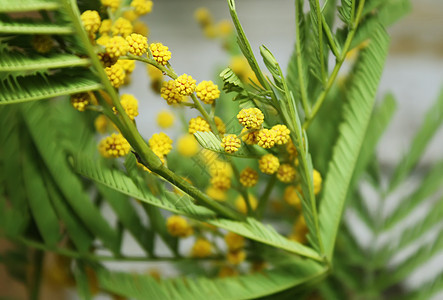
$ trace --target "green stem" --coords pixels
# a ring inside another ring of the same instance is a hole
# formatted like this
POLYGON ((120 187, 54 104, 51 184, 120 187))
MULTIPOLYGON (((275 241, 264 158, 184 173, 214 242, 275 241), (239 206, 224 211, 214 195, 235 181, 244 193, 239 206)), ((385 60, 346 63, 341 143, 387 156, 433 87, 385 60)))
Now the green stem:
POLYGON ((257 209, 257 218, 260 219, 262 218, 263 214, 269 200, 270 195, 275 184, 277 180, 276 179, 276 174, 273 174, 271 178, 269 179, 266 187, 265 190, 260 198, 259 203, 257 209))
POLYGON ((196 97, 194 93, 192 94, 191 95, 191 99, 192 99, 196 109, 200 112, 203 117, 209 124, 213 133, 218 137, 220 136, 220 134, 215 123, 214 119, 210 117, 208 113, 203 107, 200 102, 196 97))
POLYGON ((30 295, 29 295, 31 300, 38 300, 39 296, 42 278, 43 263, 44 257, 44 251, 37 249, 33 252, 33 265, 32 263, 33 270, 30 285, 30 295))
POLYGON ((323 54, 323 26, 322 17, 323 15, 321 11, 319 0, 316 0, 316 5, 315 9, 317 16, 318 29, 319 49, 319 55, 321 68, 322 80, 322 85, 324 86, 326 79, 327 75, 326 74, 325 66, 323 54))
POLYGON ((356 18, 355 17, 355 22, 351 24, 351 30, 348 35, 344 45, 343 49, 331 74, 327 82, 326 87, 318 97, 314 105, 312 112, 306 120, 302 128, 307 129, 312 122, 316 116, 322 105, 329 91, 333 85, 338 74, 345 59, 348 52, 357 29, 364 6, 365 0, 359 1, 359 5, 356 18))
POLYGON ((328 40, 328 43, 335 57, 338 58, 340 55, 340 51, 334 39, 331 31, 327 23, 324 15, 322 14, 321 14, 324 31, 328 40))
POLYGON ((120 59, 127 59, 140 61, 151 65, 154 66, 160 70, 165 74, 170 77, 170 78, 175 80, 178 77, 176 73, 172 70, 160 64, 156 61, 154 59, 141 56, 134 55, 129 53, 125 56, 120 57, 120 59))

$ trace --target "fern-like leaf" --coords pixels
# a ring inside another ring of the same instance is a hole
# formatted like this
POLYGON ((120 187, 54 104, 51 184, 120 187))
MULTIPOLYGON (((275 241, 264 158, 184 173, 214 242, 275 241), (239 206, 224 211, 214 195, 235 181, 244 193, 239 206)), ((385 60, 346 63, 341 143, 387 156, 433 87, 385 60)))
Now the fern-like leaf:
POLYGON ((23 12, 43 10, 56 10, 60 8, 60 4, 56 1, 46 0, 21 0, 17 1, 5 0, 0 0, 0 13, 23 12))

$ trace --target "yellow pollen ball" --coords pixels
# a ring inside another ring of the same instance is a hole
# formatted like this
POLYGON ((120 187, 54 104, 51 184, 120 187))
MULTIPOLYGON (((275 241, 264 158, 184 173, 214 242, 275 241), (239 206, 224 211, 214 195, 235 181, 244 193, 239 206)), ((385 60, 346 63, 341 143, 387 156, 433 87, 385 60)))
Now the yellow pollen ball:
POLYGON ((150 147, 159 157, 162 156, 166 155, 171 151, 172 147, 172 140, 164 133, 162 132, 157 134, 153 134, 151 138, 149 139, 148 143, 150 147))
POLYGON ((243 250, 239 250, 237 251, 231 251, 227 253, 227 258, 228 262, 234 265, 237 265, 244 261, 246 258, 246 252, 243 250))
POLYGON ((89 34, 90 33, 94 33, 98 31, 100 27, 101 21, 101 19, 97 11, 91 10, 85 10, 81 15, 81 19, 83 26, 89 34))
POLYGON ((120 134, 113 133, 112 135, 105 138, 100 141, 99 146, 99 150, 100 154, 107 158, 111 158, 111 157, 115 158, 124 156, 128 154, 130 150, 130 145, 124 137, 120 134))
POLYGON ((219 98, 220 94, 220 92, 217 85, 216 85, 211 81, 201 81, 197 86, 195 92, 196 90, 197 97, 207 104, 212 104, 215 100, 219 98))
POLYGON ((192 256, 195 257, 204 258, 210 256, 212 253, 212 246, 210 242, 205 239, 201 238, 199 238, 195 243, 192 248, 192 256))
POLYGON ((186 157, 191 157, 197 154, 199 150, 199 145, 194 136, 189 134, 186 134, 178 139, 177 144, 177 149, 180 154, 186 157))
POLYGON ((217 201, 225 201, 227 196, 225 191, 214 187, 213 186, 209 186, 206 190, 206 194, 210 197, 217 201))
POLYGON ((116 36, 109 39, 105 46, 105 50, 111 58, 117 58, 121 56, 126 55, 129 49, 129 45, 128 43, 123 37, 119 36, 116 36))
POLYGON ((301 200, 300 199, 297 193, 302 194, 302 190, 300 186, 295 186, 291 185, 285 188, 283 199, 284 197, 285 202, 292 206, 293 206, 299 210, 302 208, 301 200))
POLYGON ((112 20, 108 19, 106 19, 102 21, 101 24, 99 28, 99 33, 103 36, 105 34, 109 34, 111 30, 112 24, 112 20))
POLYGON ((178 237, 186 237, 190 236, 193 232, 192 228, 188 223, 186 219, 182 217, 177 215, 172 215, 174 216, 170 216, 167 220, 167 224, 166 224, 168 232, 173 236, 178 237))
POLYGON ((295 168, 288 164, 281 164, 277 172, 277 179, 281 181, 281 182, 288 183, 292 182, 295 178, 296 173, 295 168))
POLYGON ((132 95, 128 94, 125 94, 121 95, 121 104, 126 113, 132 121, 139 114, 138 109, 138 102, 136 98, 132 95))
POLYGON ((259 169, 264 173, 269 175, 274 174, 278 170, 280 165, 279 160, 277 157, 271 154, 267 154, 263 156, 262 156, 259 161, 259 169))
POLYGON ((152 11, 153 3, 151 0, 133 0, 131 3, 131 7, 133 7, 136 14, 141 15, 147 14, 151 12, 152 11))
POLYGON ((233 232, 228 232, 224 237, 224 239, 229 250, 230 251, 235 251, 244 248, 245 244, 245 239, 244 237, 233 232))
POLYGON ((190 75, 184 74, 178 77, 175 81, 176 90, 182 95, 185 96, 189 96, 195 91, 196 85, 196 80, 193 79, 190 75))
POLYGON ((247 133, 245 132, 250 131, 246 128, 243 128, 241 132, 242 137, 241 137, 244 142, 249 145, 252 145, 257 144, 258 140, 258 135, 259 131, 257 130, 247 133))
POLYGON ((126 41, 128 42, 129 46, 129 52, 132 54, 139 56, 143 55, 147 51, 148 45, 147 41, 148 41, 147 37, 141 35, 136 33, 133 33, 126 37, 126 41))
POLYGON ((282 145, 288 143, 288 142, 290 139, 290 130, 284 125, 274 125, 271 130, 275 132, 275 143, 278 145, 282 145))
POLYGON ((176 104, 180 103, 184 101, 184 97, 180 94, 178 92, 176 89, 175 82, 174 80, 170 80, 162 83, 162 87, 160 93, 161 93, 161 97, 166 100, 169 105, 176 104))
POLYGON ((161 43, 153 43, 149 45, 149 48, 153 57, 155 61, 162 65, 166 65, 171 58, 171 52, 168 50, 169 48, 161 43))
MULTIPOLYGON (((239 195, 236 200, 235 203, 236 208, 242 213, 245 214, 248 212, 248 207, 244 199, 241 195, 239 195)), ((251 194, 248 195, 248 196, 251 208, 253 209, 251 210, 255 210, 258 204, 258 202, 256 198, 251 194)))
POLYGON ((276 136, 275 131, 267 129, 263 129, 258 132, 257 139, 258 140, 257 144, 262 147, 266 149, 272 148, 275 144, 275 142, 276 136))
POLYGON ((241 184, 246 187, 252 187, 256 185, 258 181, 258 172, 249 167, 247 167, 240 173, 240 177, 239 179, 241 184))
POLYGON ((231 186, 231 181, 230 177, 225 174, 221 173, 216 175, 211 178, 210 182, 212 186, 219 190, 225 191, 228 190, 231 186))
POLYGON ((238 113, 237 117, 239 121, 240 124, 244 127, 248 129, 259 129, 264 121, 264 116, 262 112, 257 108, 245 108, 247 109, 243 109, 238 113))
POLYGON ((101 0, 101 2, 103 6, 111 8, 112 11, 116 11, 120 5, 121 0, 101 0))
POLYGON ((130 21, 122 17, 119 17, 114 23, 111 28, 112 34, 113 35, 115 36, 120 35, 123 37, 125 37, 131 34, 133 30, 133 27, 130 21))
POLYGON ((223 137, 221 144, 221 145, 227 153, 234 153, 238 151, 241 146, 241 140, 234 134, 230 134, 223 137))
POLYGON ((201 117, 199 116, 195 118, 192 118, 189 122, 189 127, 188 132, 191 134, 193 134, 199 131, 200 132, 209 132, 211 131, 209 123, 201 117))
POLYGON ((124 70, 126 74, 128 74, 132 73, 135 68, 135 62, 134 60, 120 59, 117 62, 117 64, 121 66, 124 70))
POLYGON ((124 70, 123 67, 118 64, 115 64, 111 66, 104 69, 107 75, 113 86, 117 88, 123 85, 124 84, 126 75, 124 70))
POLYGON ((222 119, 217 116, 215 116, 214 119, 215 124, 217 128, 217 129, 221 135, 224 135, 226 132, 226 126, 223 121, 222 119))
POLYGON ((86 108, 90 102, 90 97, 88 93, 79 93, 71 95, 71 103, 73 107, 77 110, 81 112, 85 111, 86 108))
POLYGON ((172 127, 174 123, 174 117, 173 113, 167 110, 161 110, 157 115, 157 123, 160 127, 165 129, 168 128, 172 127))

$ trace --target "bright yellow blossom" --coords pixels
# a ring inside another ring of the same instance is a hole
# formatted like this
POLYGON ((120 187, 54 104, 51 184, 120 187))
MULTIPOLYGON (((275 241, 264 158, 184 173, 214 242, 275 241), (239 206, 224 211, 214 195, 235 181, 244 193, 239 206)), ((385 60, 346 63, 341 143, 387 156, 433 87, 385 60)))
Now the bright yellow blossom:
POLYGON ((217 85, 216 85, 211 81, 201 81, 197 86, 195 92, 196 90, 197 97, 207 104, 212 104, 215 100, 219 98, 220 94, 220 92, 217 85))
POLYGON ((86 108, 90 102, 90 97, 88 93, 79 93, 71 95, 71 98, 70 98, 72 106, 77 110, 81 112, 85 111, 86 108))
POLYGON ((202 238, 199 238, 195 243, 192 248, 192 256, 195 257, 204 258, 210 256, 212 253, 212 247, 211 243, 207 240, 202 238))
POLYGON ((199 149, 199 145, 194 136, 190 134, 186 134, 178 139, 177 144, 177 149, 180 154, 186 157, 191 157, 197 154, 199 149))
POLYGON ((123 37, 125 37, 129 35, 133 32, 133 27, 130 21, 122 17, 119 17, 113 24, 111 28, 112 34, 113 35, 115 36, 120 35, 123 37))
POLYGON ((170 80, 162 83, 161 93, 161 97, 166 100, 169 105, 176 104, 180 103, 184 101, 184 97, 181 94, 180 95, 176 89, 175 82, 174 80, 170 80))
POLYGON ((221 145, 224 149, 225 152, 230 153, 234 153, 238 151, 241 146, 241 140, 234 134, 231 134, 224 136, 222 140, 221 145))
POLYGON ((178 237, 186 237, 190 236, 193 232, 192 228, 184 217, 176 215, 172 215, 174 216, 170 216, 167 220, 167 224, 166 224, 168 232, 173 236, 178 237))
POLYGON ((192 76, 186 74, 182 74, 184 75, 181 75, 175 79, 175 85, 176 89, 180 94, 184 96, 188 96, 192 94, 195 90, 196 86, 196 80, 193 79, 192 76))
MULTIPOLYGON (((236 207, 241 213, 246 214, 248 210, 248 207, 245 200, 244 199, 240 194, 236 199, 235 204, 236 207)), ((254 195, 250 194, 248 196, 249 202, 251 206, 252 210, 254 210, 257 208, 258 202, 254 195)))
POLYGON ((275 143, 278 145, 282 145, 288 143, 288 142, 290 139, 290 130, 284 125, 275 125, 270 129, 274 131, 276 135, 275 139, 275 143))
POLYGON ((262 112, 257 108, 245 108, 240 111, 237 116, 238 119, 240 124, 244 127, 248 129, 259 129, 264 121, 264 116, 262 112))
POLYGON ((148 143, 151 149, 159 156, 159 154, 163 156, 168 154, 171 151, 172 147, 172 141, 165 133, 161 132, 159 133, 153 134, 151 138, 149 139, 148 143))
POLYGON ((280 165, 279 160, 277 157, 271 154, 267 154, 263 156, 262 156, 259 161, 259 167, 262 172, 266 174, 274 174, 278 170, 280 165))
POLYGON ((106 44, 105 46, 105 50, 111 58, 117 58, 121 56, 126 55, 129 49, 129 45, 128 43, 123 37, 119 36, 115 36, 111 38, 110 38, 106 44))
POLYGON ((114 157, 115 158, 127 155, 129 153, 130 149, 130 145, 124 137, 120 134, 113 133, 112 135, 105 138, 100 141, 99 146, 99 150, 100 154, 107 158, 109 158, 114 157))
POLYGON ((161 43, 153 43, 149 45, 149 48, 153 57, 155 61, 162 65, 166 65, 171 58, 171 52, 168 50, 169 48, 161 43))
POLYGON ((257 137, 258 142, 256 143, 260 146, 266 149, 271 148, 275 145, 276 140, 276 136, 275 131, 267 129, 263 129, 258 132, 257 137))
POLYGON ((252 187, 256 185, 258 181, 258 172, 249 167, 247 167, 240 173, 240 177, 239 180, 242 185, 246 187, 252 187))
POLYGON ((192 118, 189 122, 189 127, 188 132, 191 134, 193 134, 198 131, 201 132, 209 132, 211 131, 209 123, 201 117, 199 116, 195 118, 192 118))
POLYGON ((101 0, 101 2, 103 6, 111 8, 112 11, 116 11, 120 5, 121 0, 101 0))
POLYGON ((133 0, 131 3, 131 7, 133 7, 136 14, 141 15, 147 14, 151 12, 152 10, 153 2, 150 0, 133 0))
POLYGON ((123 67, 118 64, 114 64, 109 67, 105 68, 105 71, 107 75, 113 86, 117 88, 123 85, 124 84, 126 75, 124 70, 123 67))
POLYGON ((100 16, 97 11, 93 10, 85 10, 81 15, 81 19, 83 26, 88 33, 93 33, 97 32, 100 27, 101 21, 101 20, 100 16))
POLYGON ((148 45, 147 41, 148 41, 147 37, 141 35, 136 33, 133 33, 126 37, 126 41, 128 42, 129 48, 129 52, 132 54, 139 56, 143 55, 147 51, 148 45))
POLYGON ((224 239, 229 250, 230 251, 236 251, 240 249, 244 248, 245 244, 245 239, 244 237, 233 232, 228 232, 224 237, 224 239))
POLYGON ((295 179, 296 171, 294 167, 288 164, 281 164, 277 172, 277 179, 281 181, 281 182, 288 183, 292 182, 295 179))
POLYGON ((161 110, 157 115, 157 124, 162 128, 167 129, 165 128, 169 128, 173 125, 174 121, 174 116, 171 111, 165 110, 161 110))

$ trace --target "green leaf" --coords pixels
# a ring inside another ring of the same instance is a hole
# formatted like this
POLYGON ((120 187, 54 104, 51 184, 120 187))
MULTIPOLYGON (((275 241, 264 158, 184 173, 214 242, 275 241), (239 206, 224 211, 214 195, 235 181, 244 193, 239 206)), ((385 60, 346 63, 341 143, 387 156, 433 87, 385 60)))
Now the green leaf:
POLYGON ((334 149, 332 161, 330 163, 323 191, 323 195, 320 204, 320 214, 319 218, 321 234, 327 256, 330 260, 332 257, 336 236, 340 223, 345 201, 357 161, 364 139, 364 135, 367 129, 375 99, 376 92, 383 68, 388 49, 389 41, 388 36, 381 25, 374 33, 369 46, 362 52, 359 60, 356 64, 353 73, 353 77, 347 94, 349 101, 345 104, 343 116, 344 120, 340 127, 340 136, 334 149))
POLYGON ((63 25, 50 23, 41 22, 31 19, 22 19, 18 20, 14 19, 8 21, 0 20, 0 33, 13 34, 26 34, 59 35, 69 35, 74 33, 74 29, 70 26, 63 25))
POLYGON ((436 296, 437 294, 441 295, 443 291, 443 272, 441 272, 436 276, 431 280, 431 281, 421 285, 418 288, 411 291, 407 294, 402 296, 401 300, 409 300, 432 299, 437 299, 436 296))
POLYGON ((298 260, 262 273, 257 273, 228 278, 219 278, 209 279, 206 277, 187 277, 168 279, 158 282, 150 276, 146 275, 119 273, 111 273, 103 268, 97 273, 100 286, 106 290, 117 293, 126 297, 137 299, 145 299, 149 298, 160 299, 255 299, 280 292, 299 285, 310 282, 322 276, 325 271, 322 267, 312 261, 304 260, 298 260))
POLYGON ((79 297, 84 300, 88 300, 92 299, 92 297, 89 284, 89 280, 84 266, 81 262, 77 262, 77 264, 75 268, 74 269, 74 274, 77 288, 78 294, 79 297))
POLYGON ((196 220, 206 222, 268 245, 317 260, 322 260, 314 250, 303 245, 289 240, 277 233, 272 227, 263 225, 262 223, 252 218, 247 218, 245 222, 234 221, 223 219, 215 219, 215 213, 204 207, 196 205, 186 196, 179 196, 170 192, 154 196, 150 191, 147 186, 139 186, 134 183, 133 180, 121 171, 116 169, 111 169, 85 156, 78 154, 73 160, 73 167, 76 171, 84 176, 134 198, 147 203, 170 211, 177 214, 185 215, 196 220))
POLYGON ((410 149, 397 165, 393 173, 389 186, 390 191, 394 190, 410 173, 419 161, 428 144, 432 139, 443 122, 443 89, 435 104, 429 109, 424 118, 424 122, 418 130, 411 144, 410 149))
POLYGON ((81 72, 73 72, 73 70, 59 72, 54 75, 47 76, 37 75, 22 77, 11 80, 4 80, 0 81, 0 89, 2 92, 0 95, 0 105, 39 100, 51 98, 59 96, 102 89, 102 85, 92 77, 89 71, 85 70, 81 72))
POLYGON ((352 18, 353 4, 355 7, 355 3, 353 3, 357 0, 341 0, 341 6, 338 8, 339 16, 343 22, 344 22, 349 25, 350 25, 352 18))
POLYGON ((17 1, 5 0, 0 0, 0 13, 22 12, 42 10, 56 10, 61 6, 56 1, 42 0, 21 0, 17 1))
POLYGON ((17 52, 8 52, 2 54, 2 59, 0 62, 0 72, 12 72, 27 71, 42 70, 58 68, 72 67, 83 66, 87 66, 90 64, 90 60, 85 58, 81 58, 77 56, 68 54, 57 53, 50 56, 25 55, 21 53, 17 52))

